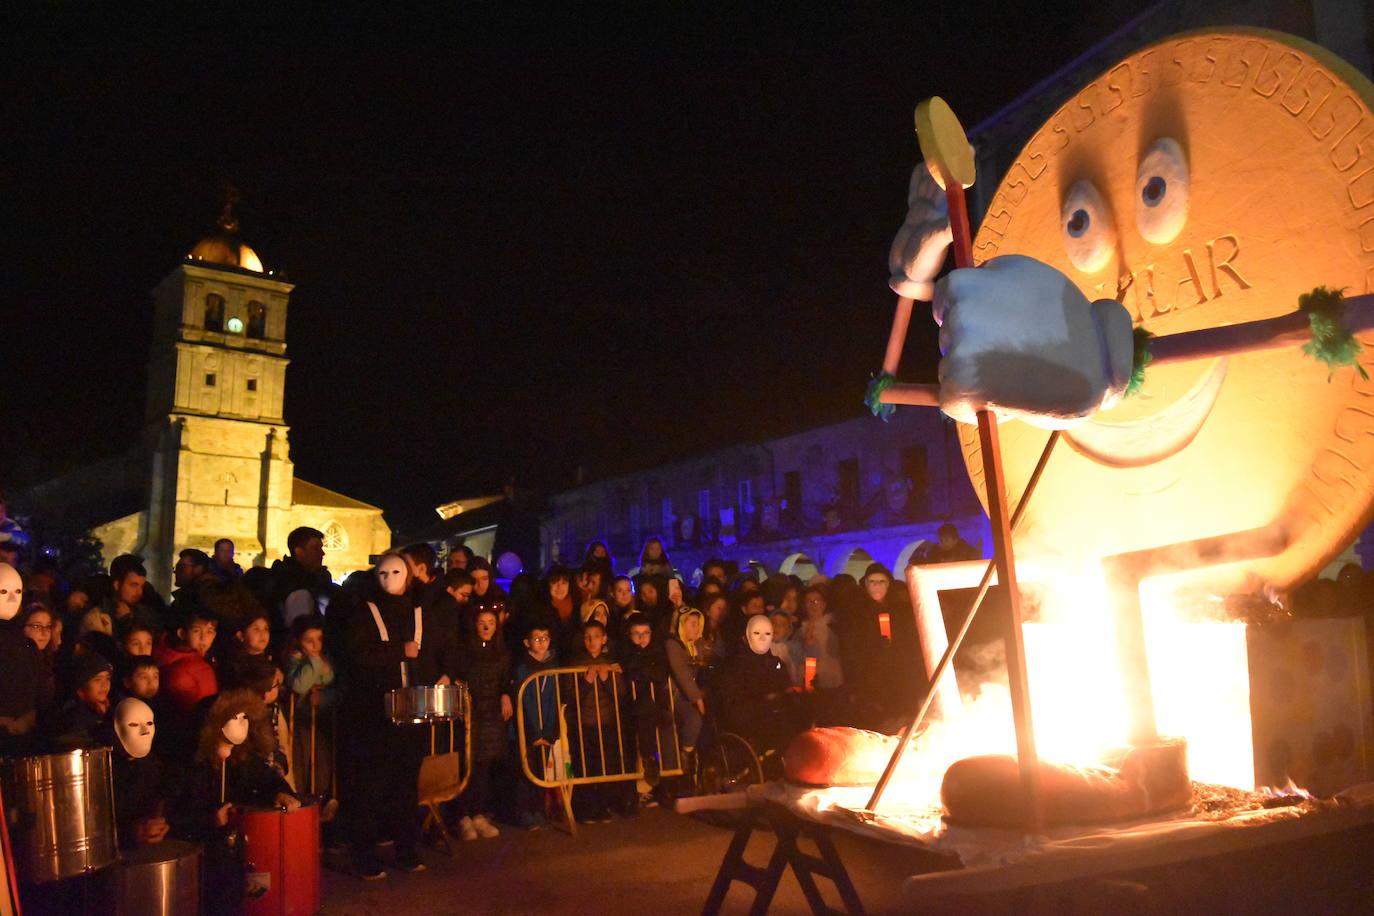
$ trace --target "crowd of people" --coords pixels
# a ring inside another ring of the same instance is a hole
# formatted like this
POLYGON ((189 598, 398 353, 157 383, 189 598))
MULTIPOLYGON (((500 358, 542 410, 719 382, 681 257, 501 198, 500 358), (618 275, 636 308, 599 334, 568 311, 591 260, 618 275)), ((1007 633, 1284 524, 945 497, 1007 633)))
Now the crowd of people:
POLYGON ((65 583, 48 570, 0 563, 0 756, 24 756, 82 747, 112 748, 118 838, 126 848, 178 837, 205 845, 206 900, 234 910, 243 874, 234 849, 233 809, 320 803, 329 841, 349 850, 353 871, 364 879, 423 869, 417 774, 431 747, 429 729, 392 722, 384 697, 399 686, 463 684, 470 698, 471 774, 465 791, 440 811, 453 831, 467 841, 497 835, 501 823, 535 830, 558 812, 556 795, 528 780, 525 772, 640 776, 577 786, 572 801, 577 819, 597 823, 697 791, 703 760, 722 731, 742 736, 764 760, 774 760, 794 732, 818 723, 882 728, 912 711, 924 688, 919 644, 903 582, 876 563, 861 577, 757 579, 722 560, 707 561, 694 588, 677 575, 660 539, 649 540, 632 575, 616 575, 606 545, 594 541, 581 564, 498 582, 488 562, 459 547, 442 568, 431 545, 420 543, 381 555, 374 569, 332 582, 319 530, 298 527, 288 538, 289 554, 267 567, 240 568, 228 538, 215 543, 213 555, 193 548, 181 550, 173 572, 175 587, 165 599, 149 585, 146 563, 135 555, 118 556, 100 575, 65 583))

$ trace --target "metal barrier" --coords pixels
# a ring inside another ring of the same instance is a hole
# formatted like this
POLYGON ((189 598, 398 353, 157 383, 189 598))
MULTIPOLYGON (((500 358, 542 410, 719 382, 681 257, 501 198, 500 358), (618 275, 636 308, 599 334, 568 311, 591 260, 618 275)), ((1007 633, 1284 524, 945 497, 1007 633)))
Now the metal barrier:
MULTIPOLYGON (((639 762, 634 769, 627 768, 621 699, 627 695, 633 703, 639 699, 635 685, 630 683, 628 691, 622 688, 623 674, 608 670, 604 682, 599 672, 590 681, 593 718, 590 723, 583 717, 581 680, 586 681, 588 673, 605 666, 582 666, 550 669, 530 675, 519 685, 515 700, 520 758, 525 777, 536 786, 558 790, 570 833, 576 835, 577 830, 571 804, 573 790, 578 786, 643 779, 644 771, 639 762), (533 704, 538 717, 537 726, 542 733, 546 727, 544 690, 550 677, 554 687, 553 710, 547 714, 558 716, 558 742, 566 759, 572 747, 568 732, 567 705, 564 701, 565 682, 572 696, 577 735, 577 762, 582 773, 576 776, 571 759, 548 778, 550 757, 557 761, 559 754, 552 748, 544 749, 538 775, 531 768, 525 702, 526 690, 535 689, 537 698, 533 704), (614 726, 618 765, 615 772, 609 772, 606 744, 610 724, 603 721, 601 696, 602 684, 607 682, 616 711, 614 726), (589 775, 587 749, 589 733, 594 731, 600 774, 589 775)), ((677 730, 675 691, 668 687, 667 715, 676 766, 659 768, 659 776, 682 775, 683 754, 677 730)), ((663 761, 665 728, 656 715, 654 725, 655 749, 659 762, 663 761)), ((659 711, 657 690, 651 683, 650 700, 659 711)), ((636 739, 634 757, 640 758, 636 739)))

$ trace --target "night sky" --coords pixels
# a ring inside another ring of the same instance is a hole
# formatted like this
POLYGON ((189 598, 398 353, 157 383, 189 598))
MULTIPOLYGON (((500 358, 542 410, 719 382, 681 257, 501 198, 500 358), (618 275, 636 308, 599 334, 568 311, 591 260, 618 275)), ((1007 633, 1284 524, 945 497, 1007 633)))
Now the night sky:
MULTIPOLYGON (((726 445, 795 431, 857 414, 866 377, 880 363, 894 296, 887 290, 886 249, 905 212, 905 186, 918 154, 911 113, 919 98, 942 94, 969 128, 1122 24, 1136 4, 1006 5, 978 20, 976 4, 916 4, 842 12, 725 4, 710 12, 649 13, 658 5, 525 7, 440 20, 409 14, 371 20, 274 18, 235 6, 236 17, 146 24, 89 13, 8 25, 6 149, 1 154, 5 410, 0 415, 0 486, 21 487, 122 449, 142 430, 152 288, 213 225, 224 182, 240 188, 243 238, 296 285, 289 312, 287 417, 298 475, 384 507, 392 526, 414 529, 440 501, 494 491, 504 473, 539 489, 569 486, 579 465, 596 477, 726 445)), ((906 375, 933 376, 934 326, 917 318, 906 375)))

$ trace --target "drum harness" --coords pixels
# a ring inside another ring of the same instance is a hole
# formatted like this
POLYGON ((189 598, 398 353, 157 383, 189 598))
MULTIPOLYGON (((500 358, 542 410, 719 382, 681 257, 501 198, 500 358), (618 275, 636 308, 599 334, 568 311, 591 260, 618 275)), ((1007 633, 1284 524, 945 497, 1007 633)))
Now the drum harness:
MULTIPOLYGON (((367 602, 382 642, 390 642, 389 634, 378 607, 374 602, 367 602)), ((414 636, 413 640, 418 646, 422 645, 423 627, 422 608, 417 605, 414 609, 414 636)), ((401 685, 404 689, 409 687, 409 668, 406 659, 400 663, 401 671, 401 685)))

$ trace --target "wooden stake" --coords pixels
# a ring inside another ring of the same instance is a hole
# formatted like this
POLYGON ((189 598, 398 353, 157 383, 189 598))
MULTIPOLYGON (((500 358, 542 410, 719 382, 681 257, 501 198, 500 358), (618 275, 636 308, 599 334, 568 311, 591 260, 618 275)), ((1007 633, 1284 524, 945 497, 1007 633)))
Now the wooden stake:
MULTIPOLYGON (((885 790, 896 771, 913 735, 924 720, 937 694, 936 687, 944 676, 967 635, 987 593, 996 569, 996 559, 989 562, 979 584, 973 601, 959 629, 929 676, 930 686, 916 714, 900 734, 893 754, 876 784, 867 806, 869 811, 876 811, 885 790)), ((1023 517, 1031 498, 1062 432, 1057 430, 1052 432, 1012 516, 1011 525, 1013 535, 1023 517)))
POLYGON ((1026 830, 1029 835, 1040 834, 1043 824, 1039 764, 1034 735, 1021 616, 1010 520, 1006 511, 1006 495, 996 419, 990 411, 978 412, 978 424, 989 513, 994 544, 994 559, 999 583, 1005 592, 1009 615, 1006 637, 1006 661, 1017 747, 1017 754, 1027 814, 1026 830))

